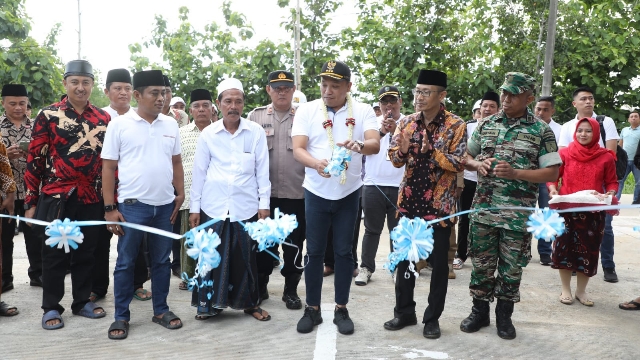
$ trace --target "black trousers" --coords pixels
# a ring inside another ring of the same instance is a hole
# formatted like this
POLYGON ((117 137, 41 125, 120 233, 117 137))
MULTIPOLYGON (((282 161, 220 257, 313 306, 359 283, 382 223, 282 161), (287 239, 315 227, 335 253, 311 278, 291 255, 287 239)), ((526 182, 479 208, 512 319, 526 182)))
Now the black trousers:
MULTIPOLYGON (((302 252, 305 238, 306 230, 305 203, 303 199, 270 198, 270 210, 272 218, 276 208, 279 208, 281 213, 295 215, 299 226, 287 237, 286 241, 299 247, 298 249, 287 245, 282 245, 284 265, 280 272, 282 276, 286 277, 292 274, 303 274, 303 269, 297 267, 302 267, 302 260, 303 256, 302 252)), ((262 275, 271 275, 273 271, 274 258, 265 251, 258 251, 256 255, 256 260, 258 273, 262 275)), ((279 257, 278 245, 267 249, 279 257)))
MULTIPOLYGON (((357 214, 353 237, 352 253, 354 265, 354 269, 358 269, 358 258, 357 253, 358 243, 360 228, 362 220, 362 198, 360 198, 359 203, 358 216, 357 214)), ((324 265, 333 269, 334 269, 335 265, 334 253, 333 242, 333 232, 331 227, 328 236, 327 246, 326 248, 324 260, 324 265)))
MULTIPOLYGON (((95 258, 95 265, 93 271, 92 292, 99 297, 104 297, 107 293, 110 282, 109 260, 110 258, 110 242, 113 236, 106 226, 97 226, 99 231, 98 240, 94 256, 95 258)), ((148 279, 148 267, 147 260, 145 256, 146 244, 146 233, 145 238, 142 243, 135 265, 134 276, 134 282, 133 286, 134 290, 141 288, 148 279)))
MULTIPOLYGON (((465 214, 458 217, 459 218, 457 238, 457 252, 456 257, 466 262, 468 255, 468 239, 470 222, 469 224, 469 215, 465 214)), ((460 211, 465 211, 470 209, 472 204, 476 189, 477 183, 468 179, 464 179, 464 187, 460 199, 460 211)))
MULTIPOLYGON (((64 249, 53 248, 45 244, 46 237, 45 232, 45 227, 34 225, 34 230, 41 238, 43 262, 43 295, 42 308, 45 313, 51 310, 56 310, 63 314, 64 308, 60 304, 65 292, 65 275, 70 263, 73 301, 71 307, 73 313, 79 312, 89 300, 92 287, 92 277, 95 258, 94 255, 100 233, 99 226, 88 226, 81 228, 84 235, 83 241, 76 250, 71 249, 70 253, 65 253, 64 249)), ((89 204, 79 203, 75 191, 64 205, 59 217, 80 221, 94 221, 103 219, 103 210, 101 203, 89 204)), ((60 200, 43 194, 39 200, 36 211, 38 220, 53 221, 59 208, 58 204, 60 200)))
MULTIPOLYGON (((432 320, 438 320, 444 309, 448 283, 448 258, 449 240, 451 228, 434 227, 434 245, 433 250, 428 260, 433 269, 431 274, 430 289, 428 300, 428 306, 424 312, 423 323, 426 323, 432 320)), ((416 302, 414 300, 415 277, 411 271, 407 271, 409 265, 409 261, 402 261, 397 266, 395 290, 396 296, 396 305, 394 309, 394 316, 398 317, 402 315, 410 315, 415 313, 416 302)))
MULTIPOLYGON (((32 228, 22 221, 19 225, 24 237, 27 255, 29 262, 28 275, 31 280, 39 280, 42 274, 42 246, 39 238, 32 228)), ((2 258, 3 265, 2 272, 2 283, 9 283, 13 281, 13 275, 12 271, 13 263, 14 238, 16 225, 16 220, 12 219, 10 223, 8 218, 2 218, 2 232, 1 237, 3 251, 2 258)), ((20 216, 24 216, 23 200, 15 200, 15 213, 20 216)))

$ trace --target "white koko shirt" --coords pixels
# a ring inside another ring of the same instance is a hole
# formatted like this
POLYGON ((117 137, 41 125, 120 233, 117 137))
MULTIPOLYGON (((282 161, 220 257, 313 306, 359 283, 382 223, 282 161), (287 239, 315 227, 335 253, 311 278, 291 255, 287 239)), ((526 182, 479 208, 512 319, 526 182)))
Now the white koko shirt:
MULTIPOLYGON (((405 169, 404 166, 399 168, 395 168, 388 157, 388 151, 390 140, 392 133, 388 133, 380 139, 380 150, 378 154, 370 155, 366 155, 365 168, 364 185, 372 186, 374 185, 381 186, 398 187, 403 178, 405 169)), ((381 116, 377 118, 378 128, 381 128, 383 117, 381 116)), ((396 123, 397 123, 405 116, 401 114, 396 123)))
POLYGON ((201 210, 210 217, 215 218, 229 216, 231 221, 246 220, 256 215, 259 209, 269 209, 271 186, 269 178, 269 170, 268 151, 265 132, 261 126, 241 117, 239 127, 233 135, 225 128, 222 119, 206 127, 201 133, 197 143, 192 176, 190 209, 190 213, 200 213, 201 210))
POLYGON ((122 203, 127 199, 136 199, 144 204, 156 206, 165 205, 173 202, 175 198, 173 185, 173 168, 172 157, 181 153, 179 132, 177 124, 174 119, 161 114, 151 123, 143 119, 135 111, 129 111, 126 115, 117 117, 117 121, 110 122, 107 129, 101 155, 103 159, 118 161, 118 202, 122 203))

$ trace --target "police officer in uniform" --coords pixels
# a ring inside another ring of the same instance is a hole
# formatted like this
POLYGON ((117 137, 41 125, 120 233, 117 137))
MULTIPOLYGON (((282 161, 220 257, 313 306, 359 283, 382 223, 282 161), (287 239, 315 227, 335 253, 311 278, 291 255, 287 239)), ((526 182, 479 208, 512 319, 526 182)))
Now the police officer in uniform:
MULTIPOLYGON (((256 108, 248 114, 247 118, 262 126, 266 134, 269 153, 269 163, 271 190, 270 210, 273 215, 276 207, 286 214, 295 214, 299 225, 285 241, 294 244, 297 248, 283 244, 284 265, 280 272, 285 278, 285 284, 282 298, 288 309, 302 309, 302 304, 297 292, 297 287, 303 271, 301 264, 302 257, 301 253, 305 236, 305 208, 302 184, 305 173, 305 167, 294 159, 291 135, 291 130, 296 108, 291 104, 295 90, 293 73, 284 70, 272 71, 268 76, 266 90, 272 101, 269 105, 256 108)), ((269 299, 267 287, 273 268, 273 258, 268 252, 258 252, 256 259, 258 270, 258 281, 261 300, 269 299)), ((278 246, 269 249, 273 254, 278 254, 278 246)))

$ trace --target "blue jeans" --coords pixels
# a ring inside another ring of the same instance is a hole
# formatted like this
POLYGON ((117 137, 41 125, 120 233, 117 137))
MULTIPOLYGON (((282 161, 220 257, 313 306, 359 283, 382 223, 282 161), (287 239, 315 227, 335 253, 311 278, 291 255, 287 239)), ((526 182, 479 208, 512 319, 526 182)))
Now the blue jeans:
POLYGON ((606 214, 605 221, 604 236, 600 247, 601 259, 601 263, 603 268, 615 268, 615 264, 613 260, 614 254, 614 235, 612 227, 612 215, 606 214))
POLYGON ((305 268, 306 302, 308 306, 321 306, 321 294, 323 279, 323 265, 329 227, 333 228, 333 243, 335 263, 334 268, 334 282, 335 302, 339 305, 347 305, 354 267, 352 252, 353 233, 358 212, 361 188, 339 200, 327 200, 312 193, 305 189, 305 215, 306 219, 307 263, 305 268))
MULTIPOLYGON (((549 206, 549 194, 548 189, 545 183, 539 183, 538 208, 542 209, 549 206)), ((537 245, 538 255, 548 255, 550 256, 552 252, 551 243, 543 240, 538 240, 537 245)))
MULTIPOLYGON (((129 305, 134 295, 133 285, 135 264, 141 245, 144 232, 130 228, 124 228, 124 235, 119 238, 117 247, 118 255, 114 272, 115 320, 121 320, 130 321, 129 305)), ((154 315, 160 315, 170 310, 166 301, 169 291, 171 268, 169 257, 172 248, 173 240, 164 236, 148 233, 148 249, 150 258, 152 299, 154 315)), ((132 203, 120 203, 118 207, 125 220, 132 223, 144 225, 171 232, 172 228, 170 217, 174 207, 174 203, 158 206, 148 205, 134 200, 132 203)))
POLYGON ((640 203, 640 169, 636 168, 633 162, 633 159, 628 160, 625 175, 622 180, 619 181, 619 187, 616 196, 620 201, 621 196, 624 186, 625 181, 630 173, 633 172, 635 183, 633 198, 633 204, 640 203))

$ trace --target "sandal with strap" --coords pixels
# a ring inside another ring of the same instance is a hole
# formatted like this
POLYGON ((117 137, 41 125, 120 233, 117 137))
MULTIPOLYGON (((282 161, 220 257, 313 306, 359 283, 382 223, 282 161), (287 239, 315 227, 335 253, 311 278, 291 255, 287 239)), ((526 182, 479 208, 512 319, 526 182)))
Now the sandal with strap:
POLYGON ((159 324, 168 329, 177 329, 181 328, 183 324, 182 323, 181 319, 177 316, 171 311, 166 311, 161 318, 159 318, 155 316, 152 317, 152 321, 155 323, 159 324), (180 324, 171 325, 171 321, 175 321, 173 320, 180 320, 180 324))
POLYGON ((90 295, 89 299, 91 302, 95 302, 97 301, 105 298, 105 295, 101 296, 98 294, 94 292, 91 292, 90 295))
POLYGON ((48 330, 52 330, 59 329, 63 327, 64 327, 64 323, 59 312, 56 310, 50 310, 44 314, 41 322, 42 324, 43 329, 48 330), (56 319, 60 321, 58 324, 50 325, 47 324, 47 321, 56 320, 56 319))
POLYGON ((180 282, 178 287, 180 291, 181 290, 188 290, 188 284, 185 282, 180 282))
POLYGON ((113 340, 117 340, 126 339, 128 335, 129 328, 129 324, 127 321, 121 320, 115 320, 111 325, 108 331, 108 338, 113 340), (111 334, 111 332, 116 330, 119 330, 124 332, 121 334, 111 334))
POLYGON ((259 307, 255 308, 253 308, 244 310, 244 313, 248 315, 252 315, 256 320, 261 321, 268 321, 271 319, 271 315, 267 315, 266 318, 263 314, 263 309, 262 309, 259 307), (253 314, 256 314, 256 313, 260 315, 261 317, 262 318, 258 318, 253 314))
POLYGON ((151 295, 150 297, 149 291, 143 288, 139 288, 135 290, 134 294, 134 298, 138 299, 136 300, 145 301, 149 300, 153 297, 151 295), (142 297, 140 296, 141 294, 145 296, 146 297, 142 297))
POLYGON ((640 303, 635 301, 636 300, 632 300, 625 303, 621 303, 619 304, 619 308, 623 310, 640 310, 640 303), (634 306, 632 307, 628 306, 630 305, 634 306))
POLYGON ((0 304, 0 316, 10 317, 18 315, 19 313, 18 309, 14 306, 10 306, 3 301, 1 301, 0 304))
POLYGON ((74 315, 77 315, 92 319, 96 319, 105 317, 106 315, 106 311, 101 307, 97 305, 93 302, 89 301, 85 305, 80 311, 76 312, 74 312, 74 315), (96 313, 95 310, 96 310, 99 309, 103 311, 96 313))

